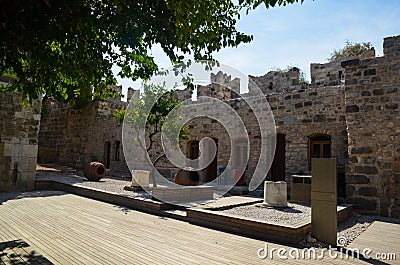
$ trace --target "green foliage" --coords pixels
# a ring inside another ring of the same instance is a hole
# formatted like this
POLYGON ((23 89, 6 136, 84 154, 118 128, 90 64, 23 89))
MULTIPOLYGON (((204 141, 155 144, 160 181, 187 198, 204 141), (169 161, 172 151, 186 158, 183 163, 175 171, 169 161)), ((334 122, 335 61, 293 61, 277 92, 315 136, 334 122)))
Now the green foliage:
POLYGON ((122 126, 124 119, 124 117, 126 113, 126 110, 123 106, 121 109, 117 109, 113 114, 116 119, 117 123, 119 127, 122 126))
POLYGON ((371 43, 369 42, 365 43, 353 43, 347 40, 344 48, 337 50, 336 49, 331 53, 331 57, 327 60, 331 62, 337 60, 341 60, 348 59, 352 57, 358 56, 372 49, 373 48, 371 43))
POLYGON ((199 0, 195 1, 177 0, 151 1, 145 0, 38 0, 2 1, 0 32, 0 75, 4 73, 14 73, 18 78, 12 87, 0 87, 1 91, 21 91, 29 101, 45 94, 79 108, 93 100, 118 96, 108 87, 117 83, 112 71, 112 66, 119 66, 121 70, 117 75, 135 80, 139 78, 146 80, 156 72, 158 68, 149 52, 154 44, 159 43, 173 63, 184 59, 183 55, 192 54, 195 59, 212 59, 212 53, 226 47, 234 47, 242 43, 250 42, 252 37, 236 30, 236 24, 242 9, 251 10, 264 3, 267 8, 296 2, 300 0, 242 0, 238 2, 231 0, 199 0))
POLYGON ((259 5, 264 4, 267 9, 270 8, 272 8, 278 6, 284 6, 298 2, 302 3, 305 1, 303 0, 256 0, 252 1, 244 0, 239 0, 239 4, 244 5, 248 8, 248 10, 254 9, 258 7, 259 5))
MULTIPOLYGON (((120 125, 124 122, 135 132, 145 129, 148 135, 149 145, 145 148, 148 152, 152 147, 156 136, 162 129, 168 139, 174 140, 171 144, 176 147, 179 147, 179 142, 171 136, 178 134, 177 133, 179 129, 179 138, 185 140, 189 139, 188 134, 188 126, 184 125, 182 129, 173 120, 183 118, 179 116, 179 106, 180 101, 175 98, 174 95, 175 90, 168 90, 163 86, 145 85, 144 90, 141 94, 138 100, 135 101, 133 108, 126 110, 123 108, 120 110, 115 112, 114 115, 120 125), (171 118, 166 121, 167 115, 171 118)), ((139 136, 140 135, 135 135, 137 141, 139 136)))

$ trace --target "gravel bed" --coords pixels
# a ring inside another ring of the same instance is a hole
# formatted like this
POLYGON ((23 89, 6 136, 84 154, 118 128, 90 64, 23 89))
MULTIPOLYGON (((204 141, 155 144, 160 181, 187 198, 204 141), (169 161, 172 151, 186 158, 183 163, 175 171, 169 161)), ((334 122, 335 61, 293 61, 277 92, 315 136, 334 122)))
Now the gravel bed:
MULTIPOLYGON (((292 225, 302 221, 311 220, 311 209, 310 205, 305 205, 294 203, 288 203, 288 208, 277 209, 265 207, 259 207, 260 204, 241 206, 219 211, 221 212, 234 215, 261 220, 267 222, 271 222, 292 225)), ((395 222, 400 222, 400 221, 389 218, 386 218, 375 216, 362 215, 355 213, 347 220, 337 226, 337 237, 345 239, 346 246, 348 245, 371 225, 376 220, 395 222)), ((300 246, 307 247, 327 247, 326 244, 319 242, 310 242, 306 236, 299 244, 300 246)))
POLYGON ((267 222, 272 222, 276 223, 293 225, 294 224, 311 218, 311 208, 309 205, 305 205, 292 203, 288 203, 288 207, 279 209, 265 207, 260 205, 260 204, 235 207, 230 209, 222 210, 221 212, 234 215, 261 220, 267 222))
POLYGON ((37 169, 36 179, 41 180, 51 180, 61 182, 63 183, 81 187, 88 187, 102 190, 119 194, 119 195, 138 199, 151 199, 151 195, 146 192, 142 191, 137 192, 124 190, 123 187, 131 185, 131 181, 123 178, 118 178, 110 176, 106 176, 99 181, 90 181, 85 178, 81 175, 80 176, 81 172, 71 168, 65 167, 59 167, 55 168, 42 166, 38 166, 37 169))

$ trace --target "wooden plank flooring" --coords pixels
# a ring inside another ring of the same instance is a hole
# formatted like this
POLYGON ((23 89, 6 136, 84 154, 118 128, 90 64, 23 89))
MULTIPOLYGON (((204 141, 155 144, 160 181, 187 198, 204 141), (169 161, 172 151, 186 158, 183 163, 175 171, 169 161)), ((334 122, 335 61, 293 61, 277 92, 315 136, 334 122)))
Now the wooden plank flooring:
MULTIPOLYGON (((321 264, 321 260, 298 260, 290 258, 285 261, 277 257, 262 259, 258 258, 257 249, 264 247, 266 242, 196 226, 185 222, 144 213, 62 192, 48 191, 42 191, 21 194, 0 194, 0 243, 4 244, 0 251, 0 264, 14 264, 9 256, 14 256, 20 263, 37 264, 45 264, 49 262, 56 264, 275 264, 279 263, 292 264, 321 264), (17 240, 25 243, 24 248, 15 249, 3 247, 6 242, 13 242, 17 240), (29 255, 24 255, 24 251, 29 255)), ((322 262, 329 264, 368 264, 360 260, 338 260, 326 258, 322 262)), ((282 247, 290 251, 289 247, 271 243, 267 243, 269 249, 282 247)))
POLYGON ((370 257, 378 261, 387 263, 388 264, 400 264, 400 224, 396 223, 384 222, 380 221, 376 221, 370 225, 367 230, 354 240, 349 246, 349 248, 353 248, 362 249, 368 248, 372 250, 371 254, 369 254, 370 257))

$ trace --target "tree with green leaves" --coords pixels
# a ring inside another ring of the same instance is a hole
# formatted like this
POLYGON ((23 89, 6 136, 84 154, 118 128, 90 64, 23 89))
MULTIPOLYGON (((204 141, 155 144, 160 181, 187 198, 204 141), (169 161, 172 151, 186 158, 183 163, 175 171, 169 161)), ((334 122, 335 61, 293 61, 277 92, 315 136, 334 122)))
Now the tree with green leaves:
MULTIPOLYGON (((185 140, 189 140, 187 124, 182 127, 175 123, 175 119, 180 119, 179 112, 179 105, 180 101, 175 97, 175 89, 168 90, 164 86, 154 85, 145 85, 143 90, 137 100, 131 102, 128 109, 123 108, 115 111, 114 115, 121 126, 124 122, 128 126, 133 134, 133 139, 145 154, 149 154, 153 146, 156 141, 160 142, 161 130, 172 146, 178 149, 179 145, 179 139, 185 140), (167 115, 171 118, 166 120, 167 115), (177 138, 173 136, 178 135, 180 136, 177 138), (140 134, 145 131, 145 135, 140 134)), ((151 161, 154 166, 165 154, 165 152, 151 161)), ((154 174, 151 174, 153 186, 157 186, 154 174)))
MULTIPOLYGON (((141 147, 149 153, 157 139, 156 138, 163 128, 163 132, 167 134, 168 139, 174 140, 173 135, 179 134, 179 139, 188 140, 188 128, 186 125, 181 129, 176 123, 172 122, 175 118, 179 119, 179 108, 178 106, 180 102, 175 96, 175 90, 167 90, 164 86, 152 85, 145 85, 142 93, 141 91, 139 98, 132 103, 133 107, 127 110, 124 108, 118 110, 113 114, 120 125, 124 122, 136 133, 134 141, 139 141, 139 133, 143 128, 147 133, 148 144, 141 147), (166 123, 166 118, 168 114, 173 118, 166 123)), ((179 142, 174 142, 172 145, 178 147, 179 142)), ((158 157, 152 163, 156 163, 160 157, 158 157)))
POLYGON ((304 0, 199 0, 195 1, 177 0, 64 0, 0 0, 1 9, 0 18, 0 75, 9 74, 16 76, 16 81, 10 86, 0 88, 3 91, 20 91, 29 101, 45 94, 79 108, 96 99, 105 99, 116 95, 108 86, 117 84, 112 71, 112 66, 118 66, 120 70, 117 75, 135 80, 140 78, 146 80, 158 70, 151 53, 152 46, 159 43, 172 62, 182 61, 185 56, 191 55, 196 59, 212 59, 212 53, 226 47, 235 47, 240 44, 250 42, 253 37, 237 30, 236 25, 242 10, 249 11, 264 3, 267 8, 297 2, 304 0))
POLYGON ((364 53, 373 49, 372 44, 369 42, 365 43, 353 43, 348 40, 347 39, 346 44, 342 49, 336 50, 336 49, 331 53, 331 57, 328 59, 330 62, 338 60, 345 60, 354 57, 362 55, 364 53))

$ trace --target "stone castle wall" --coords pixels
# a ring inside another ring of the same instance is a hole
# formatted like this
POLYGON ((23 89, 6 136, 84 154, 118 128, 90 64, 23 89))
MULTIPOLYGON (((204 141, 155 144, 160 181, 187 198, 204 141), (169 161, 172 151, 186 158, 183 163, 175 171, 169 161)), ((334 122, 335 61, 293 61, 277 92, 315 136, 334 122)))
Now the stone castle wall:
MULTIPOLYGON (((320 63, 313 63, 310 65, 311 81, 311 86, 316 87, 333 86, 340 85, 344 83, 345 73, 345 69, 341 65, 342 60, 336 60, 331 62, 322 64, 320 63)), ((356 58, 360 59, 375 58, 375 50, 376 49, 372 48, 365 52, 356 58)), ((348 58, 351 59, 356 59, 354 58, 348 58)))
POLYGON ((41 105, 40 101, 34 101, 31 107, 22 106, 22 95, 17 93, 0 93, 0 128, 0 192, 7 191, 27 191, 35 189, 36 162, 37 160, 38 143, 37 141, 39 132, 41 105))
POLYGON ((38 161, 42 163, 60 163, 74 167, 79 168, 91 161, 98 161, 107 164, 107 159, 109 162, 109 168, 117 170, 126 170, 126 165, 122 147, 121 131, 113 114, 116 109, 119 109, 127 103, 114 100, 103 102, 94 102, 84 109, 78 111, 57 102, 51 99, 43 100, 43 115, 39 138, 39 147, 38 161), (106 157, 109 152, 109 158, 106 157))
MULTIPOLYGON (((310 174, 310 138, 320 135, 330 136, 331 141, 331 157, 337 158, 339 175, 346 176, 341 185, 346 185, 347 202, 355 203, 355 207, 362 212, 400 218, 400 198, 398 193, 400 180, 400 140, 399 97, 400 71, 400 37, 385 38, 384 47, 385 56, 378 58, 373 57, 374 50, 358 58, 346 61, 311 65, 312 83, 307 88, 299 84, 299 71, 295 69, 285 72, 271 72, 261 77, 250 77, 264 92, 273 112, 276 126, 276 132, 285 136, 285 166, 286 180, 292 174, 310 174)), ((52 105, 52 114, 42 122, 39 141, 40 151, 46 148, 53 151, 51 158, 56 157, 58 163, 67 163, 76 167, 94 159, 104 163, 105 143, 111 143, 111 154, 110 169, 126 170, 121 146, 120 162, 112 160, 116 148, 114 143, 121 142, 121 129, 117 125, 112 113, 123 105, 117 101, 97 102, 82 113, 52 105)), ((208 96, 221 99, 235 109, 245 124, 248 131, 251 147, 250 160, 243 179, 248 183, 258 161, 261 137, 255 116, 244 101, 228 90, 226 86, 238 86, 240 82, 221 72, 212 77, 215 83, 198 87, 198 96, 208 96)), ((191 140, 199 140, 207 136, 218 140, 217 168, 227 165, 231 148, 227 131, 217 122, 209 118, 197 118, 189 122, 191 140)), ((153 159, 162 153, 161 144, 157 142, 150 154, 153 159)), ((191 98, 191 93, 186 90, 176 92, 176 97, 182 100, 191 98)), ((156 166, 160 168, 174 168, 166 159, 161 159, 156 166)), ((189 142, 182 140, 181 147, 182 151, 187 153, 189 142)), ((247 97, 252 95, 250 87, 247 97)))
MULTIPOLYGON (((345 175, 345 166, 348 162, 347 147, 347 135, 345 117, 345 91, 343 86, 310 89, 306 91, 294 91, 289 93, 269 95, 268 100, 275 119, 276 132, 285 135, 286 145, 286 155, 285 164, 287 180, 291 174, 310 174, 309 142, 311 137, 318 135, 330 135, 332 144, 331 155, 338 160, 338 170, 340 174, 345 175)), ((223 167, 227 165, 231 154, 231 145, 227 130, 220 123, 210 118, 197 118, 189 121, 189 130, 190 140, 182 142, 181 147, 183 152, 188 154, 187 149, 191 141, 195 140, 199 141, 205 137, 213 138, 218 141, 217 167, 223 167)), ((248 131, 251 152, 247 169, 244 176, 244 181, 248 184, 257 164, 260 155, 261 141, 261 135, 256 117, 243 99, 234 99, 226 101, 240 116, 248 131)), ((154 150, 150 153, 154 156, 163 152, 160 145, 156 144, 154 150)), ((193 102, 194 109, 201 113, 204 104, 193 102)), ((163 159, 156 165, 165 167, 173 166, 163 159)), ((219 107, 215 106, 217 114, 219 107)))
POLYGON ((286 135, 286 170, 287 175, 295 174, 310 173, 310 163, 309 144, 311 137, 319 135, 329 135, 331 138, 331 157, 337 158, 338 164, 338 171, 343 174, 347 160, 347 136, 345 117, 344 96, 345 92, 343 86, 309 89, 303 92, 294 91, 290 93, 275 95, 271 95, 268 99, 275 118, 276 126, 276 132, 286 135))
POLYGON ((348 129, 349 143, 349 164, 346 177, 348 202, 355 203, 356 208, 369 213, 400 218, 400 117, 399 113, 400 99, 400 36, 384 39, 384 57, 361 60, 357 59, 341 63, 346 73, 346 121, 348 129))
POLYGON ((271 71, 264 75, 259 77, 253 76, 249 76, 261 89, 264 94, 269 94, 290 92, 296 90, 303 88, 299 81, 300 73, 300 69, 294 67, 286 71, 271 71))

